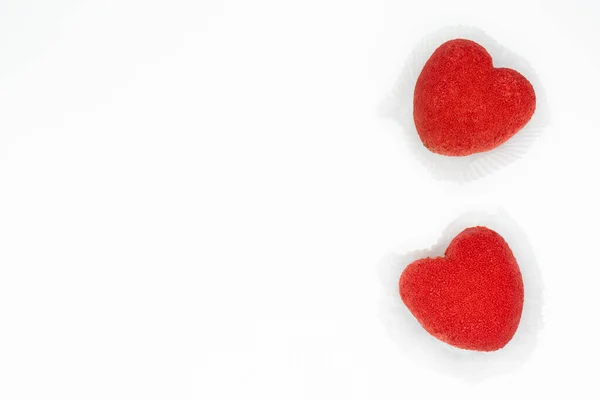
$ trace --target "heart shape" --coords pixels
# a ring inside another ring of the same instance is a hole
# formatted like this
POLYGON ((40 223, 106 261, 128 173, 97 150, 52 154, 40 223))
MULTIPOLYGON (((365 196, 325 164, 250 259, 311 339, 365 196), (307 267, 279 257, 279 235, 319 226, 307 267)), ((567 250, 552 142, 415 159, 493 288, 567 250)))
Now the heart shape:
POLYGON ((400 277, 399 285, 400 297, 425 330, 438 339, 461 349, 484 351, 493 351, 504 347, 512 338, 517 330, 523 309, 524 291, 522 276, 516 260, 509 246, 498 233, 485 227, 472 227, 463 231, 454 238, 446 250, 444 257, 426 258, 415 261, 407 266, 400 277))
POLYGON ((534 88, 526 78, 516 71, 508 68, 494 68, 490 54, 480 45, 472 41, 464 39, 455 39, 446 42, 436 49, 423 68, 417 80, 414 92, 413 116, 417 131, 423 144, 432 152, 449 156, 463 156, 488 151, 504 143, 526 125, 535 111, 536 99, 534 88))

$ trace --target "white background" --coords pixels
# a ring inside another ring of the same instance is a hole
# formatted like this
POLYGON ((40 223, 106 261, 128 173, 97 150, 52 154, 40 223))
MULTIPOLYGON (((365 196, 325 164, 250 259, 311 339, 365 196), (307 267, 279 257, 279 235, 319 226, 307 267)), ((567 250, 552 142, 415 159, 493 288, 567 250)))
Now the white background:
POLYGON ((146 1, 138 0, 2 0, 0 12, 0 399, 185 399, 481 399, 541 397, 598 398, 596 361, 600 355, 598 228, 600 223, 598 107, 600 52, 597 41, 600 6, 596 1, 542 1, 256 0, 146 1), (391 252, 426 248, 436 242, 446 227, 462 214, 480 208, 504 209, 527 235, 544 281, 544 324, 531 357, 518 369, 474 383, 443 373, 399 347, 378 316, 382 285, 376 267, 391 252), (481 28, 505 47, 527 59, 536 70, 547 92, 552 124, 524 157, 490 176, 468 185, 436 180, 414 157, 398 125, 378 116, 378 107, 389 92, 416 40, 438 28, 461 23, 481 28))

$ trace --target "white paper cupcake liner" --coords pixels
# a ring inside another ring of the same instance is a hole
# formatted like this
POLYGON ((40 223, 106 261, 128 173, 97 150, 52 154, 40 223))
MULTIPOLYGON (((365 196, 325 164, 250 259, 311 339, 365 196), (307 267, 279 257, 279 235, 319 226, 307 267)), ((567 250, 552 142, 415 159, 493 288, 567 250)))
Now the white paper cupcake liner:
POLYGON ((543 285, 540 272, 532 249, 524 232, 503 210, 492 213, 476 212, 463 215, 449 225, 436 245, 427 250, 390 254, 378 264, 378 271, 383 288, 379 304, 379 316, 389 335, 401 350, 417 362, 421 362, 444 374, 460 378, 466 381, 477 382, 496 375, 510 372, 518 368, 530 357, 536 344, 538 334, 542 326, 543 285), (511 248, 520 268, 524 283, 524 306, 519 326, 512 340, 502 349, 492 352, 482 352, 458 349, 433 337, 421 326, 402 301, 399 294, 398 282, 402 272, 407 265, 420 258, 442 256, 452 239, 463 230, 473 226, 485 226, 497 232, 504 238, 511 248))
POLYGON ((424 37, 414 48, 389 96, 384 102, 381 109, 382 116, 394 119, 400 126, 407 143, 415 156, 437 179, 464 182, 476 180, 502 168, 524 156, 549 122, 549 113, 544 89, 536 73, 526 60, 509 51, 481 30, 470 27, 457 26, 442 29, 424 37), (536 111, 527 125, 506 142, 493 150, 462 157, 452 157, 436 154, 425 148, 420 139, 416 130, 413 118, 413 98, 416 82, 423 67, 436 48, 445 42, 457 38, 470 39, 480 44, 491 54, 494 66, 512 68, 526 77, 533 85, 536 95, 536 111))

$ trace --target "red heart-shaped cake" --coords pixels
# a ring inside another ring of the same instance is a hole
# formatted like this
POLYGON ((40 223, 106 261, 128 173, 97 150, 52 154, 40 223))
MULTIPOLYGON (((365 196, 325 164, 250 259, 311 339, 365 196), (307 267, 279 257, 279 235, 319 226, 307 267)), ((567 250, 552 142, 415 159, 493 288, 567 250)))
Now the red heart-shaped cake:
POLYGON ((533 115, 536 105, 536 98, 533 86, 526 78, 514 70, 506 68, 494 68, 490 54, 480 45, 472 41, 464 39, 455 39, 446 42, 436 49, 425 65, 417 80, 414 92, 414 104, 413 115, 417 131, 423 144, 432 152, 449 156, 463 156, 488 151, 504 143, 526 125, 533 115))
POLYGON ((522 313, 524 297, 524 290, 521 272, 511 249, 502 237, 494 231, 484 227, 472 227, 463 231, 452 240, 443 257, 420 259, 408 265, 402 274, 399 283, 400 294, 403 301, 425 330, 438 339, 456 347, 469 350, 492 351, 502 348, 511 340, 517 329, 522 313))

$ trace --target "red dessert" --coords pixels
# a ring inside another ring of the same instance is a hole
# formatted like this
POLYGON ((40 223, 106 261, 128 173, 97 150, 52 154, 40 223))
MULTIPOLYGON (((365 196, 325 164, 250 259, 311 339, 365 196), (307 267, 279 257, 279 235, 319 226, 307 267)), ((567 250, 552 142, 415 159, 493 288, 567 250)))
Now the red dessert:
POLYGON ((494 68, 490 54, 481 46, 473 41, 462 39, 454 39, 443 44, 436 49, 425 65, 415 85, 413 114, 416 128, 423 144, 432 152, 450 156, 463 156, 488 151, 504 143, 525 126, 535 112, 536 98, 534 90, 530 82, 515 70, 504 68, 494 68))
POLYGON ((463 231, 452 240, 443 257, 420 259, 408 265, 402 274, 399 283, 400 294, 403 301, 425 330, 438 339, 458 348, 481 351, 493 351, 502 348, 511 340, 517 329, 522 313, 524 297, 524 290, 521 272, 511 249, 502 237, 494 231, 484 227, 472 227, 463 231))

